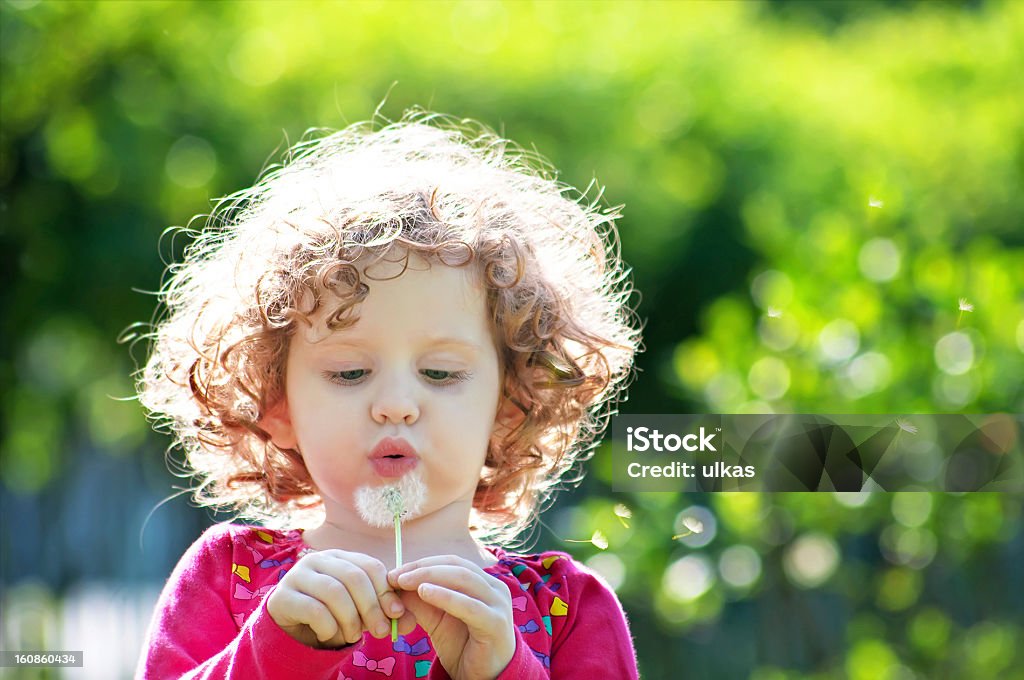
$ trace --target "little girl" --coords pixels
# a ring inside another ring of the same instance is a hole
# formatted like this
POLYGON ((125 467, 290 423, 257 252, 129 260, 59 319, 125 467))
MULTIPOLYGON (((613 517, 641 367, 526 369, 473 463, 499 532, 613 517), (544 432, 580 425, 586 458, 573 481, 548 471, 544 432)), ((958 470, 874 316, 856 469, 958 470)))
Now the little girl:
POLYGON ((437 116, 414 112, 379 130, 365 123, 300 143, 253 187, 221 203, 163 290, 167 312, 152 335, 153 350, 139 381, 140 401, 183 447, 203 504, 230 508, 261 525, 221 524, 206 531, 183 556, 160 595, 137 678, 428 678, 432 679, 635 678, 638 671, 627 621, 614 592, 601 578, 560 551, 523 555, 506 552, 534 521, 568 471, 591 454, 612 402, 628 380, 640 334, 627 302, 632 290, 618 250, 612 214, 580 203, 546 171, 533 169, 524 153, 486 129, 468 131, 437 116), (401 526, 403 563, 396 565, 395 525, 374 518, 365 501, 390 485, 404 490, 408 503, 401 526))

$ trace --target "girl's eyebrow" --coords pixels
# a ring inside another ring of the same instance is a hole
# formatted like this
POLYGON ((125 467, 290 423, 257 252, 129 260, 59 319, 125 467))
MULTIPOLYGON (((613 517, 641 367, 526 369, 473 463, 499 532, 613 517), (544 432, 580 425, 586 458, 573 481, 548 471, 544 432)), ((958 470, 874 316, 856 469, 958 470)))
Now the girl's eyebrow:
MULTIPOLYGON (((469 339, 452 336, 425 336, 421 342, 421 346, 438 347, 453 346, 476 351, 480 351, 480 344, 469 339)), ((324 343, 334 347, 343 347, 348 346, 356 348, 364 348, 373 346, 375 342, 355 336, 332 335, 325 339, 324 343)))

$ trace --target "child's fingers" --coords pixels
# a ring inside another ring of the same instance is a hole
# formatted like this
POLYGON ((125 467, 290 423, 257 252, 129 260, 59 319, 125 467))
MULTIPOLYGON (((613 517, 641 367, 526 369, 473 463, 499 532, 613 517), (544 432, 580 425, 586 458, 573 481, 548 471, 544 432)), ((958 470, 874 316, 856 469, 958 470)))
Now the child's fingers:
POLYGON ((459 566, 482 576, 490 576, 480 566, 464 558, 455 555, 447 554, 427 557, 404 564, 388 572, 388 581, 393 582, 392 577, 415 569, 432 566, 447 565, 459 566))
POLYGON ((444 611, 465 623, 473 638, 484 639, 492 637, 495 633, 503 631, 505 619, 502 613, 483 601, 454 590, 430 583, 423 583, 418 586, 417 593, 424 602, 444 611))
POLYGON ((331 579, 334 583, 322 583, 323 592, 331 598, 330 604, 338 603, 340 613, 347 611, 355 613, 355 622, 358 626, 358 635, 355 640, 349 637, 349 629, 344 622, 346 638, 349 642, 357 641, 365 627, 376 637, 381 638, 388 634, 391 628, 390 620, 382 610, 378 593, 368 573, 360 566, 339 558, 317 566, 321 573, 331 579))
POLYGON ((324 605, 337 623, 345 642, 350 643, 355 642, 361 639, 364 626, 356 604, 345 584, 331 575, 313 571, 295 585, 297 590, 318 600, 324 605))
POLYGON ((399 575, 396 581, 402 590, 416 590, 421 584, 428 583, 444 587, 485 602, 489 606, 500 607, 507 599, 509 610, 511 606, 511 597, 507 587, 500 581, 485 573, 482 577, 475 572, 460 566, 443 564, 436 566, 417 568, 399 575))
POLYGON ((379 595, 379 599, 382 608, 386 616, 390 618, 399 618, 405 612, 405 608, 399 596, 389 587, 385 592, 379 595))
POLYGON ((293 630, 307 625, 320 642, 331 641, 341 630, 335 617, 322 601, 299 590, 277 589, 268 600, 267 608, 273 620, 284 630, 293 630))
POLYGON ((415 589, 410 591, 399 591, 402 600, 407 612, 399 621, 399 633, 407 634, 403 627, 406 621, 410 622, 409 631, 413 630, 416 626, 420 626, 430 634, 434 631, 439 623, 448 614, 432 604, 424 601, 415 589))
POLYGON ((407 635, 415 629, 418 623, 416 618, 410 609, 405 608, 404 613, 399 618, 397 628, 399 634, 403 635, 407 635))
POLYGON ((360 553, 356 553, 339 550, 323 551, 329 557, 353 564, 361 568, 370 580, 379 601, 379 605, 387 618, 398 616, 405 610, 401 600, 394 592, 389 584, 387 576, 387 569, 383 563, 373 557, 360 553), (392 611, 392 605, 397 605, 398 611, 392 611))

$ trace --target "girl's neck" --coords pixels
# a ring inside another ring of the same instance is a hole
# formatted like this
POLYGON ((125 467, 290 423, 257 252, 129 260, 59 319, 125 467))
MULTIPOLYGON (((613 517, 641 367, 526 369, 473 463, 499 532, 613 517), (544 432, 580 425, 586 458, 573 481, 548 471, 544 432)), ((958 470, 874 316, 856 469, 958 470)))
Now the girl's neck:
MULTIPOLYGON (((417 517, 401 524, 401 540, 402 562, 406 563, 436 555, 457 555, 483 568, 494 564, 499 560, 472 537, 466 522, 454 524, 441 515, 459 511, 455 508, 446 508, 424 517, 417 517), (461 528, 451 529, 453 525, 461 528)), ((306 545, 315 550, 337 549, 367 554, 380 560, 390 569, 394 566, 394 528, 374 528, 351 513, 328 507, 328 516, 324 523, 303 533, 303 539, 306 545)))

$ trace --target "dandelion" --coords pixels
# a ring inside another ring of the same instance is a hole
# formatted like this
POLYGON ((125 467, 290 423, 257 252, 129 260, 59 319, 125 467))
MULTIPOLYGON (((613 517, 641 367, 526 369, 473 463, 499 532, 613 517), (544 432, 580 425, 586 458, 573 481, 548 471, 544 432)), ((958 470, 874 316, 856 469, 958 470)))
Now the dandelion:
POLYGON ((915 434, 918 432, 918 428, 910 422, 905 420, 901 418, 896 418, 896 424, 901 431, 906 432, 910 434, 915 434))
POLYGON ((768 307, 767 312, 767 316, 770 318, 781 318, 782 314, 782 311, 774 307, 768 307))
POLYGON ((616 504, 613 511, 625 528, 629 528, 628 519, 632 518, 632 512, 626 505, 619 503, 621 504, 616 504))
POLYGON ((958 318, 957 327, 959 327, 964 312, 973 312, 974 308, 973 304, 968 302, 966 298, 960 298, 958 302, 958 308, 960 312, 958 318))
POLYGON ((681 533, 673 536, 671 540, 675 540, 694 534, 699 534, 703 532, 704 528, 703 523, 699 520, 693 517, 687 517, 683 519, 683 526, 688 530, 684 533, 681 533))
POLYGON ((591 543, 600 550, 605 550, 610 546, 607 537, 599 530, 595 530, 590 539, 586 540, 562 539, 566 542, 591 543))
MULTIPOLYGON (((402 549, 401 526, 402 521, 419 513, 426 493, 421 474, 417 469, 401 478, 397 484, 378 487, 368 485, 360 487, 355 491, 356 508, 362 519, 372 526, 383 528, 393 523, 395 534, 395 563, 397 568, 402 565, 402 549)), ((393 642, 397 640, 397 619, 392 618, 391 638, 393 642)))
POLYGON ((881 199, 871 196, 869 199, 869 207, 877 209, 884 207, 884 203, 881 199))
POLYGON ((394 507, 387 501, 394 500, 396 491, 402 500, 401 518, 407 520, 419 513, 426 494, 426 489, 422 479, 422 474, 417 468, 403 476, 396 484, 380 486, 364 485, 355 490, 355 505, 360 516, 370 527, 385 528, 391 526, 394 520, 394 507))
POLYGON ((896 436, 893 441, 894 446, 899 440, 903 433, 907 433, 911 435, 916 435, 918 431, 918 427, 903 418, 896 418, 895 423, 898 429, 896 436))

